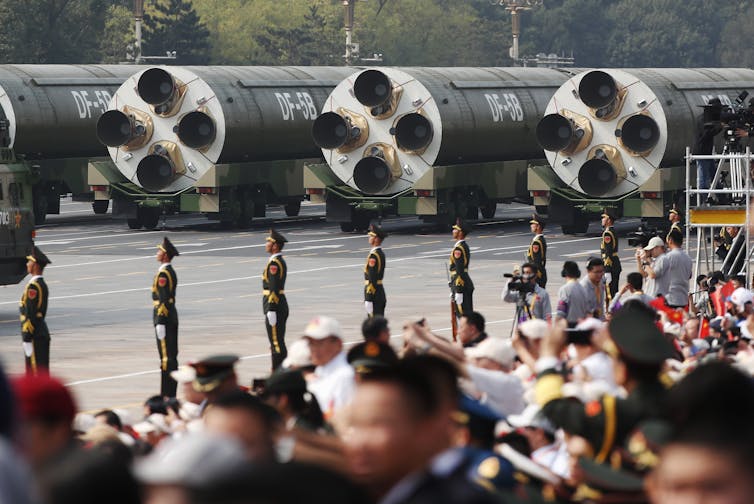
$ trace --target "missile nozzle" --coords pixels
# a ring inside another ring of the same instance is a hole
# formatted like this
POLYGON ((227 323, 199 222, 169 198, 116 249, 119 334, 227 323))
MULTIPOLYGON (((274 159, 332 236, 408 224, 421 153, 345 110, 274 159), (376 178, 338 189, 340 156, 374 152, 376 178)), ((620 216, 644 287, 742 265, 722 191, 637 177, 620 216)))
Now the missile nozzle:
POLYGON ((355 165, 353 175, 354 182, 359 189, 366 194, 376 194, 386 189, 389 185, 392 179, 390 167, 385 160, 379 157, 371 156, 363 158, 355 165))
POLYGON ((133 139, 133 124, 130 118, 124 113, 119 110, 108 110, 99 117, 96 128, 98 139, 105 145, 111 147, 118 147, 126 144, 133 139))
POLYGON ((312 126, 312 132, 314 141, 317 146, 323 149, 335 149, 342 146, 347 143, 352 132, 347 120, 342 116, 334 112, 326 112, 317 117, 312 126))
POLYGON ((181 142, 188 147, 195 149, 201 149, 207 147, 214 141, 216 133, 216 128, 214 120, 206 113, 202 111, 193 111, 186 114, 178 121, 177 130, 177 135, 181 142))
POLYGON ((581 79, 579 86, 579 98, 589 107, 595 109, 600 109, 612 103, 618 95, 618 87, 613 77, 603 71, 596 70, 588 73, 581 79))
POLYGON ((426 149, 432 141, 433 137, 433 131, 432 124, 424 115, 417 113, 409 113, 402 116, 397 122, 395 128, 395 137, 398 148, 404 151, 410 152, 419 153, 426 149))
POLYGON ((618 183, 618 174, 616 170, 610 162, 604 159, 595 159, 589 160, 581 166, 578 176, 578 181, 583 191, 587 194, 597 196, 602 196, 612 190, 618 183))
POLYGON ((367 107, 377 107, 384 104, 390 100, 392 94, 393 88, 390 78, 384 73, 378 70, 366 70, 359 75, 355 81, 353 88, 356 99, 363 105, 367 107))
POLYGON ((652 150, 657 144, 660 138, 660 131, 657 122, 651 117, 645 114, 636 114, 627 118, 622 124, 620 128, 620 143, 635 154, 643 154, 652 150))
POLYGON ((142 73, 138 80, 137 91, 140 97, 147 103, 154 106, 158 106, 169 102, 174 96, 176 92, 176 82, 169 72, 161 68, 150 68, 142 73))
POLYGON ((146 156, 139 162, 136 174, 141 186, 148 191, 159 192, 173 181, 176 176, 176 170, 173 162, 167 155, 151 154, 146 156))
POLYGON ((550 151, 559 151, 564 149, 571 144, 574 133, 574 129, 571 120, 559 114, 548 114, 539 121, 536 128, 536 137, 539 144, 543 149, 550 151))

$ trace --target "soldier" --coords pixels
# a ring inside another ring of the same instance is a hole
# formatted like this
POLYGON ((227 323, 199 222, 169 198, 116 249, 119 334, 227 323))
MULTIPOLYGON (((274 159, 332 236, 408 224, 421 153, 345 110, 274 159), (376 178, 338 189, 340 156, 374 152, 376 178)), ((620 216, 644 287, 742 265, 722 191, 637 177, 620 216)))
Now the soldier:
POLYGON ((672 231, 676 230, 680 233, 684 235, 683 230, 681 223, 681 218, 679 212, 675 206, 670 209, 668 219, 671 223, 671 227, 668 233, 668 236, 672 231))
POLYGON ((452 250, 449 261, 450 283, 451 295, 454 301, 456 318, 460 318, 463 314, 471 314, 473 311, 473 297, 474 285, 468 273, 470 258, 470 250, 468 245, 465 240, 466 236, 470 233, 471 229, 469 225, 464 223, 459 219, 452 229, 453 234, 453 238, 457 240, 452 250))
POLYGON ((531 231, 535 235, 525 255, 525 262, 533 264, 537 266, 537 277, 536 282, 540 287, 545 288, 547 283, 546 262, 546 254, 547 244, 543 232, 546 222, 541 216, 534 214, 529 222, 531 231))
POLYGON ((615 220, 615 216, 612 210, 605 209, 602 215, 602 219, 601 223, 604 229, 600 246, 601 256, 604 263, 605 271, 605 282, 608 287, 609 298, 608 303, 619 289, 619 278, 622 270, 619 255, 619 244, 613 226, 615 220))
POLYGON ((176 397, 177 383, 169 374, 178 368, 177 356, 178 352, 178 315, 175 303, 177 284, 177 277, 170 260, 180 254, 166 236, 163 241, 158 247, 156 258, 160 266, 152 284, 153 316, 157 346, 160 359, 161 379, 161 390, 160 394, 164 397, 176 397))
POLYGON ((387 233, 378 226, 373 224, 368 232, 369 244, 373 247, 369 252, 364 270, 365 286, 364 291, 365 307, 368 317, 380 316, 384 316, 386 301, 386 297, 383 285, 383 280, 385 269, 385 255, 381 247, 382 241, 387 237, 387 233))
POLYGON ((26 375, 36 375, 42 373, 48 373, 49 367, 49 358, 50 336, 45 320, 49 296, 49 290, 42 275, 45 267, 52 262, 34 245, 31 255, 27 256, 27 272, 32 276, 25 288, 19 306, 22 336, 22 343, 25 359, 26 375))
POLYGON ((286 323, 289 312, 288 306, 284 291, 287 274, 287 266, 281 252, 287 239, 282 235, 271 228, 269 235, 266 239, 266 251, 270 256, 262 275, 263 285, 263 311, 266 317, 265 324, 270 345, 273 371, 279 367, 288 354, 285 344, 285 337, 286 323))

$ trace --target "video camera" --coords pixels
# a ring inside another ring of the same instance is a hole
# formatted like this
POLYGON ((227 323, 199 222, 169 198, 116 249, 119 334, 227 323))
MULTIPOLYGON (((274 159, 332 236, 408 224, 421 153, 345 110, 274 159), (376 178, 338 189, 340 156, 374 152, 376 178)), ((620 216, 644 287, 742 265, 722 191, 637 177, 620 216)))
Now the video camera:
POLYGON ((648 227, 640 226, 636 232, 630 234, 627 240, 629 246, 636 247, 640 247, 645 248, 648 244, 650 239, 656 236, 661 236, 659 229, 655 227, 648 227))
POLYGON ((517 275, 506 273, 503 276, 511 279, 507 286, 508 290, 517 291, 523 295, 535 291, 535 284, 526 279, 521 275, 517 275))
POLYGON ((738 96, 731 105, 720 105, 716 107, 705 107, 704 119, 705 123, 710 122, 718 122, 722 124, 726 143, 732 146, 738 145, 740 139, 736 136, 735 131, 738 129, 743 129, 749 131, 754 123, 754 108, 751 106, 754 100, 750 100, 748 107, 744 102, 748 96, 748 91, 743 90, 738 96))

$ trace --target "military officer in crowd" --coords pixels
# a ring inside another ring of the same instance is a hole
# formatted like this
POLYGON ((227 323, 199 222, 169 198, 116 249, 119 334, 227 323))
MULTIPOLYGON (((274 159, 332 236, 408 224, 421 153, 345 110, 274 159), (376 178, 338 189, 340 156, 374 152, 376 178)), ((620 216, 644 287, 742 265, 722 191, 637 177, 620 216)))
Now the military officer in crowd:
POLYGON ((613 226, 616 219, 613 211, 609 209, 605 209, 602 215, 602 219, 601 223, 604 228, 600 247, 601 255, 604 264, 605 276, 605 282, 608 288, 609 297, 608 303, 616 293, 619 287, 619 279, 622 269, 619 255, 619 243, 613 226))
POLYGON ((546 262, 546 254, 547 244, 543 232, 546 222, 541 216, 534 214, 529 222, 531 231, 534 236, 525 256, 525 262, 533 264, 537 267, 537 275, 536 282, 540 287, 545 288, 547 283, 546 262))
POLYGON ((681 223, 681 217, 679 211, 674 205, 670 210, 668 220, 670 221, 671 225, 668 235, 673 231, 676 230, 680 233, 684 235, 683 230, 681 223))
POLYGON ((470 226, 459 219, 452 229, 453 237, 456 241, 450 256, 449 263, 450 283, 451 295, 454 302, 456 319, 466 314, 471 314, 473 311, 473 297, 474 285, 469 275, 468 271, 470 260, 470 249, 464 238, 471 232, 470 226))
POLYGON ((42 275, 44 268, 52 262, 34 245, 31 255, 27 256, 27 272, 32 276, 24 290, 19 306, 22 337, 22 344, 25 357, 26 374, 31 375, 36 375, 40 373, 48 373, 49 362, 50 335, 45 320, 49 296, 49 289, 42 275))
POLYGON ((177 276, 171 264, 172 259, 180 254, 168 238, 164 237, 163 241, 158 247, 156 258, 160 265, 154 278, 152 287, 153 317, 157 346, 160 359, 161 379, 161 390, 160 394, 164 397, 176 397, 177 382, 171 377, 170 373, 178 368, 178 314, 175 304, 177 285, 177 276))
POLYGON ((387 233, 380 227, 373 224, 370 228, 368 235, 369 243, 372 247, 368 255, 364 270, 364 303, 366 312, 368 317, 380 316, 384 316, 386 304, 386 297, 383 285, 383 281, 385 269, 385 254, 381 247, 383 240, 387 237, 387 233))
POLYGON ((265 325, 270 345, 273 371, 279 367, 287 355, 285 340, 286 323, 289 314, 289 310, 284 290, 287 273, 287 266, 281 252, 287 240, 284 236, 271 228, 269 235, 266 239, 266 251, 270 256, 262 275, 263 291, 263 311, 265 315, 265 325))

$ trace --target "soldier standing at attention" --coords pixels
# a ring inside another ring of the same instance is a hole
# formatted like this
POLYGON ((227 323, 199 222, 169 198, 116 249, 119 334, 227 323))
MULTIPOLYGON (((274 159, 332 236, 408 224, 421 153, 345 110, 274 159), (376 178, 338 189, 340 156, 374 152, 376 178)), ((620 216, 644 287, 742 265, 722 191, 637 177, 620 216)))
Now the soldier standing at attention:
POLYGON ((287 272, 287 266, 281 254, 282 250, 287 239, 282 235, 271 228, 269 235, 266 239, 266 251, 270 256, 262 275, 263 285, 263 310, 266 318, 265 324, 270 345, 273 371, 279 367, 288 354, 285 344, 285 337, 286 323, 289 313, 288 306, 284 291, 287 272))
POLYGON ((453 238, 457 240, 452 250, 449 261, 450 282, 451 294, 454 301, 456 318, 473 313, 473 297, 474 285, 468 273, 470 258, 470 250, 468 245, 465 240, 471 229, 469 225, 464 223, 459 219, 452 229, 453 238))
POLYGON ((45 320, 49 296, 49 290, 42 275, 45 267, 52 262, 34 245, 31 255, 27 256, 27 272, 32 275, 24 290, 19 306, 22 335, 22 344, 25 357, 26 375, 35 375, 49 372, 49 361, 50 335, 45 320))
POLYGON ((383 285, 383 281, 385 269, 385 256, 384 252, 381 248, 382 241, 389 235, 377 225, 372 225, 368 233, 369 244, 373 247, 369 253, 364 270, 365 286, 364 290, 365 308, 369 318, 376 316, 384 316, 386 304, 386 297, 383 285))
MULTIPOLYGON (((674 205, 674 207, 670 209, 668 219, 671 223, 671 227, 668 233, 668 235, 675 230, 683 235, 683 231, 682 227, 680 223, 681 219, 679 212, 674 205)), ((666 241, 667 243, 667 236, 666 241)))
POLYGON ((605 282, 608 288, 609 297, 608 304, 618 290, 620 274, 622 270, 619 255, 619 246, 613 225, 615 221, 615 216, 612 210, 605 209, 602 215, 602 219, 601 223, 604 229, 600 246, 601 256, 604 263, 605 273, 605 282))
POLYGON ((535 235, 525 255, 525 262, 533 264, 537 266, 537 275, 536 282, 540 287, 545 288, 547 280, 546 265, 546 254, 547 244, 543 232, 546 222, 544 219, 536 214, 534 214, 529 222, 531 231, 535 235))
POLYGON ((175 303, 177 284, 177 277, 170 260, 180 254, 166 236, 163 241, 158 247, 156 258, 160 266, 154 278, 152 287, 153 311, 153 322, 155 329, 157 346, 160 359, 161 379, 161 390, 160 394, 164 397, 176 397, 177 382, 171 377, 170 373, 178 368, 177 356, 178 352, 178 315, 175 303))

